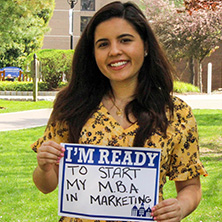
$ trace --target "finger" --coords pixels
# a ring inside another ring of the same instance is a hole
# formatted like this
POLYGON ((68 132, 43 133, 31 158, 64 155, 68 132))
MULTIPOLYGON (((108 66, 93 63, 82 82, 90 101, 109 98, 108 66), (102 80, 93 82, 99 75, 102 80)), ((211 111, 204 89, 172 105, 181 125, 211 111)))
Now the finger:
POLYGON ((64 152, 65 151, 64 147, 57 143, 53 141, 48 141, 42 144, 42 146, 43 148, 48 147, 52 147, 57 150, 61 152, 64 152))
POLYGON ((154 206, 152 209, 153 212, 156 212, 160 210, 165 208, 170 207, 175 204, 175 202, 178 200, 174 199, 168 199, 166 200, 165 200, 154 206))
POLYGON ((181 211, 179 204, 177 199, 167 199, 169 200, 165 200, 159 204, 152 208, 152 214, 151 214, 154 218, 156 220, 161 222, 166 220, 167 221, 171 220, 174 221, 180 221, 181 211))
POLYGON ((64 155, 65 148, 59 144, 55 142, 51 141, 46 141, 48 142, 43 143, 39 149, 38 150, 37 158, 38 164, 42 170, 50 170, 53 164, 58 165, 60 160, 64 155))
POLYGON ((165 200, 161 202, 152 208, 152 214, 150 214, 154 217, 168 212, 169 211, 170 211, 172 203, 168 198, 167 200, 165 200))
POLYGON ((173 221, 177 222, 181 220, 178 219, 180 218, 177 212, 176 211, 172 211, 170 212, 156 216, 155 215, 154 220, 163 222, 167 221, 168 222, 172 222, 170 221, 175 222, 173 221))
POLYGON ((51 153, 56 155, 58 156, 62 153, 64 153, 65 149, 60 145, 54 142, 50 141, 49 142, 43 143, 41 147, 38 149, 38 153, 45 152, 51 153))
POLYGON ((42 151, 37 154, 38 163, 41 165, 43 165, 47 163, 58 163, 63 156, 64 158, 64 152, 57 151, 56 149, 49 147, 45 150, 47 151, 42 151))
POLYGON ((62 152, 58 150, 53 147, 49 146, 44 146, 39 150, 38 155, 45 157, 43 156, 47 156, 47 154, 51 154, 55 156, 59 156, 64 152, 62 152))
POLYGON ((160 222, 179 222, 181 221, 176 218, 172 218, 170 219, 162 219, 164 220, 160 219, 154 219, 155 221, 160 222))
POLYGON ((44 159, 48 159, 57 160, 59 158, 63 157, 64 155, 65 154, 57 151, 54 151, 50 149, 48 150, 46 151, 48 152, 40 152, 37 154, 37 158, 40 160, 44 159))

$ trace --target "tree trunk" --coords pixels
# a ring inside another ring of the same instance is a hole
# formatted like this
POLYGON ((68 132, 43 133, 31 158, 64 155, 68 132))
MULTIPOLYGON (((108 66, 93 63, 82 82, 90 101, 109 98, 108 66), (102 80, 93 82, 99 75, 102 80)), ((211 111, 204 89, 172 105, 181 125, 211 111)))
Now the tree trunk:
POLYGON ((194 60, 193 56, 191 56, 188 61, 189 65, 190 74, 190 78, 189 82, 194 85, 195 85, 195 69, 194 60))
POLYGON ((200 91, 202 94, 203 90, 203 81, 202 76, 203 78, 203 72, 201 71, 203 71, 202 67, 202 63, 200 61, 199 64, 199 72, 200 78, 199 76, 200 82, 200 91))
POLYGON ((198 65, 197 63, 198 67, 198 72, 197 76, 198 76, 197 82, 197 86, 199 87, 201 94, 203 92, 203 88, 202 73, 202 65, 201 61, 197 61, 198 65))

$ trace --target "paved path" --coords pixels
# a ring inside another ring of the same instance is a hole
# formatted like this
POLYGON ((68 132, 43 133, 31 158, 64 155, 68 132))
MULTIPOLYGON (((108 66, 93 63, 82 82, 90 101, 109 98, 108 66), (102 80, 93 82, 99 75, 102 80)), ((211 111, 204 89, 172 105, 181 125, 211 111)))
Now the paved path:
POLYGON ((179 97, 183 100, 194 109, 222 109, 222 93, 217 93, 219 94, 206 94, 188 95, 178 95, 178 97, 179 97))
MULTIPOLYGON (((27 111, 12 113, 4 114, 0 114, 0 131, 5 131, 16 130, 20 129, 37 127, 46 125, 51 112, 51 109, 40 109, 42 110, 37 110, 27 111)), ((221 109, 222 111, 222 94, 214 94, 210 95, 204 94, 200 94, 202 95, 176 95, 179 97, 189 104, 193 109, 221 109)), ((49 98, 45 97, 45 100, 49 100, 49 98)), ((54 99, 52 98, 50 97, 50 99, 54 99)))
MULTIPOLYGON (((8 95, 0 95, 0 99, 8 100, 21 101, 33 101, 33 96, 24 96, 8 95)), ((54 101, 55 97, 56 96, 38 96, 38 101, 54 101)))
POLYGON ((51 109, 41 109, 37 110, 25 111, 20 112, 8 113, 0 114, 0 131, 4 131, 17 130, 27 128, 32 128, 46 125, 50 115, 51 111, 51 109))

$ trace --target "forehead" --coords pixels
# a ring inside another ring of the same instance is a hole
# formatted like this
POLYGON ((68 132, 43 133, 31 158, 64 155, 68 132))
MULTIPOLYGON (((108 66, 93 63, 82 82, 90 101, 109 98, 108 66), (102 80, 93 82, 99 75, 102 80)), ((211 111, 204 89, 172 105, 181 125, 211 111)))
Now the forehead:
POLYGON ((120 18, 112 18, 110 19, 105 21, 101 23, 96 27, 94 35, 95 37, 95 41, 97 38, 104 37, 114 37, 122 34, 123 33, 129 33, 135 35, 139 35, 138 33, 132 24, 128 21, 124 19, 120 18))

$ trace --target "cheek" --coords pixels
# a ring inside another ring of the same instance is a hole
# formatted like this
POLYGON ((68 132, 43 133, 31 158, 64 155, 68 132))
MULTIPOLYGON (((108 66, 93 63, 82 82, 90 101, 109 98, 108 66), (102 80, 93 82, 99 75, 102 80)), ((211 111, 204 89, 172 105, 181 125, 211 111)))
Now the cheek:
POLYGON ((98 67, 100 67, 101 62, 102 63, 101 59, 101 55, 100 57, 96 52, 95 54, 94 57, 95 55, 95 60, 98 67))
POLYGON ((101 70, 102 68, 102 63, 103 65, 102 59, 101 59, 97 57, 96 59, 96 63, 99 69, 101 70))
POLYGON ((134 61, 134 64, 137 66, 141 66, 143 64, 144 58, 144 46, 143 48, 142 44, 137 44, 130 52, 131 57, 134 61))
POLYGON ((98 67, 101 72, 104 73, 105 67, 106 67, 105 62, 104 56, 103 56, 96 54, 95 55, 95 60, 98 67))
POLYGON ((141 53, 136 54, 134 58, 135 58, 135 62, 134 60, 136 67, 140 69, 143 64, 144 60, 144 52, 139 52, 141 53))

